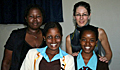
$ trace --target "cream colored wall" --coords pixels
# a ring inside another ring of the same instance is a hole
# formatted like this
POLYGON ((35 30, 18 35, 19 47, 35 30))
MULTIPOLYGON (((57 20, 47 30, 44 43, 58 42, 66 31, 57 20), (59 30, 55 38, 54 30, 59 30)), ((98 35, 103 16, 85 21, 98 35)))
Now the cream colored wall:
MULTIPOLYGON (((120 25, 120 20, 119 22, 120 18, 120 7, 119 9, 120 5, 120 0, 83 0, 89 2, 91 6, 91 11, 92 13, 91 20, 90 24, 97 26, 104 29, 106 32, 108 36, 109 42, 113 53, 113 57, 110 66, 109 64, 110 70, 119 70, 120 62, 120 50, 119 52, 120 46, 119 48, 120 42, 119 44, 120 40, 120 37, 119 39, 120 33, 120 27, 119 29, 120 25)), ((63 12, 64 22, 61 23, 61 24, 63 28, 63 39, 62 44, 61 46, 64 51, 65 49, 65 37, 69 34, 74 31, 74 26, 72 19, 73 19, 72 15, 73 11, 73 5, 77 2, 82 0, 62 0, 63 4, 63 12)), ((9 25, 4 25, 0 24, 0 63, 2 60, 4 47, 3 47, 10 34, 13 29, 21 28, 25 26, 19 24, 19 25, 17 24, 13 25, 15 24, 9 25)))

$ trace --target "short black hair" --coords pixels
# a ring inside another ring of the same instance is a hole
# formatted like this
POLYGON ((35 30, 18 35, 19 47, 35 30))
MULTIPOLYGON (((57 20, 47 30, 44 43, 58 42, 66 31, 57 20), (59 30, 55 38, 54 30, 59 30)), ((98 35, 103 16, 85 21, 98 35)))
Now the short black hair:
POLYGON ((98 39, 98 28, 91 25, 87 25, 89 26, 83 26, 80 32, 79 38, 81 39, 82 35, 84 31, 90 31, 94 32, 94 33, 96 37, 96 42, 98 39))
POLYGON ((55 27, 59 29, 61 36, 64 35, 62 33, 62 29, 61 25, 57 22, 47 22, 45 25, 43 32, 43 34, 45 37, 47 33, 50 28, 55 28, 55 27))

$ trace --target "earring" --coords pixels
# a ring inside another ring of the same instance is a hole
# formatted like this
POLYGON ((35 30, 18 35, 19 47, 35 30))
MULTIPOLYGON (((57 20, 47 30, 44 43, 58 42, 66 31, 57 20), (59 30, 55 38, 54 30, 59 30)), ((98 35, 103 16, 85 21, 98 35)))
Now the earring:
POLYGON ((45 38, 44 41, 46 41, 45 38))

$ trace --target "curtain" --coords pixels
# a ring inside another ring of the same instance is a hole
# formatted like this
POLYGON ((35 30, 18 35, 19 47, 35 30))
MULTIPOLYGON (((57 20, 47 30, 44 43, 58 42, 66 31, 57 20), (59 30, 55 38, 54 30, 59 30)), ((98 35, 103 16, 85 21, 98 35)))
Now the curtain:
POLYGON ((45 10, 45 13, 46 17, 45 22, 54 21, 59 22, 63 22, 63 18, 62 7, 62 0, 2 0, 0 4, 0 24, 23 24, 25 23, 24 18, 24 11, 26 7, 30 4, 37 4, 45 10))

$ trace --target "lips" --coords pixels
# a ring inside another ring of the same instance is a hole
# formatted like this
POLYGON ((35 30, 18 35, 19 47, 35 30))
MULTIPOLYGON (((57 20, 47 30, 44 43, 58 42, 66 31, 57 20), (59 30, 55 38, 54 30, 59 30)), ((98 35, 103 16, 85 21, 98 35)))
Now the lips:
POLYGON ((51 44, 51 46, 55 47, 57 44, 51 44))
POLYGON ((89 50, 91 48, 89 47, 85 47, 85 49, 89 50))
POLYGON ((84 21, 79 21, 80 23, 84 23, 84 21))
POLYGON ((38 25, 38 23, 33 23, 34 26, 38 25))

